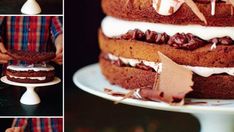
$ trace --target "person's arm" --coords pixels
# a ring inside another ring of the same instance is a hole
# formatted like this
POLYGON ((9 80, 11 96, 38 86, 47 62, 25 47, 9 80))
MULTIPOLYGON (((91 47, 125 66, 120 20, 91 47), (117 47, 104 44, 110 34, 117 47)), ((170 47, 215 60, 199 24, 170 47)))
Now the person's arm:
POLYGON ((52 19, 51 29, 52 37, 53 35, 56 51, 56 58, 54 60, 56 63, 61 64, 63 63, 63 34, 62 25, 61 21, 60 21, 58 16, 54 16, 52 19))
POLYGON ((9 63, 7 62, 12 58, 10 56, 6 54, 7 50, 6 51, 5 47, 3 43, 2 32, 2 26, 4 26, 3 23, 5 17, 4 16, 0 16, 0 62, 1 64, 5 63, 9 63))
POLYGON ((55 62, 61 65, 63 62, 63 36, 61 33, 60 36, 59 34, 55 40, 56 54, 56 58, 54 60, 55 62))

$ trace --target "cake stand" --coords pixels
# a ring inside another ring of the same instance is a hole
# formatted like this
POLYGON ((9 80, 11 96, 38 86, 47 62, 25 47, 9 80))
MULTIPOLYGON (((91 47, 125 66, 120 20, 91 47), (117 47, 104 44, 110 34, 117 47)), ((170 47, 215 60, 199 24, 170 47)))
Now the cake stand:
POLYGON ((37 0, 27 0, 23 6, 22 5, 21 12, 24 14, 31 15, 35 15, 40 13, 41 11, 41 9, 39 5, 36 1, 37 0))
MULTIPOLYGON (((147 108, 167 111, 180 112, 189 113, 193 115, 200 121, 201 127, 201 132, 234 132, 234 100, 220 100, 198 99, 185 99, 191 103, 183 106, 172 106, 162 102, 147 101, 134 99, 128 99, 122 100, 120 103, 147 108)), ((94 64, 83 68, 79 70, 74 74, 73 79, 74 83, 81 89, 89 93, 100 97, 109 100, 115 101, 119 101, 122 97, 113 96, 108 94, 104 92, 104 88, 107 88, 119 93, 127 93, 128 91, 120 87, 110 84, 104 77, 101 73, 100 69, 98 64, 94 64)))
POLYGON ((58 84, 61 80, 57 77, 55 77, 55 79, 53 81, 45 83, 21 83, 15 82, 8 80, 6 76, 3 76, 1 79, 1 81, 7 84, 17 86, 26 87, 26 91, 25 92, 22 96, 20 100, 21 103, 27 105, 35 105, 40 103, 40 98, 36 92, 35 93, 35 88, 38 87, 42 87, 58 84))

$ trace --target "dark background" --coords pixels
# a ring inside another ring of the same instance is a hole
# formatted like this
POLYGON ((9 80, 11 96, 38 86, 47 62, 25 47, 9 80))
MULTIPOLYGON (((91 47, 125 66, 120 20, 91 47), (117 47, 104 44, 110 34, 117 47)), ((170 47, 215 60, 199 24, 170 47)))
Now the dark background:
POLYGON ((0 127, 1 125, 0 130, 1 132, 5 132, 6 129, 11 127, 13 120, 13 118, 0 118, 0 127))
POLYGON ((199 123, 194 117, 188 114, 168 112, 130 106, 122 104, 114 105, 113 102, 105 100, 85 92, 77 88, 72 81, 72 77, 75 71, 84 66, 94 63, 98 61, 99 50, 98 46, 97 33, 101 21, 104 16, 101 10, 100 4, 100 0, 83 0, 76 4, 71 5, 70 1, 66 1, 65 22, 66 31, 65 36, 65 101, 65 131, 86 132, 101 131, 106 132, 129 131, 129 132, 139 130, 163 132, 169 132, 173 131, 180 132, 195 132, 199 131, 199 123))
MULTIPOLYGON (((0 14, 21 14, 21 8, 26 1, 27 0, 0 0, 0 14)), ((40 14, 62 14, 62 3, 63 5, 62 1, 64 0, 36 0, 39 4, 42 10, 42 13, 40 14)))

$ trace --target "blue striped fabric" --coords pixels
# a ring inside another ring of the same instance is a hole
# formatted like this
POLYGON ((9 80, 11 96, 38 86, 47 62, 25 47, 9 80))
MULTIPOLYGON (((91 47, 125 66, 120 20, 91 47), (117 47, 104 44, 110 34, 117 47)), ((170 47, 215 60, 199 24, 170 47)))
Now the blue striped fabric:
POLYGON ((24 131, 25 132, 62 132, 63 126, 62 122, 62 118, 15 118, 13 122, 12 127, 22 127, 24 131), (47 121, 47 125, 46 123, 47 121))
POLYGON ((1 38, 0 38, 4 43, 7 49, 25 50, 41 52, 44 51, 51 51, 52 47, 54 47, 52 42, 54 42, 54 41, 59 34, 62 34, 62 24, 58 16, 0 16, 0 30, 1 38))

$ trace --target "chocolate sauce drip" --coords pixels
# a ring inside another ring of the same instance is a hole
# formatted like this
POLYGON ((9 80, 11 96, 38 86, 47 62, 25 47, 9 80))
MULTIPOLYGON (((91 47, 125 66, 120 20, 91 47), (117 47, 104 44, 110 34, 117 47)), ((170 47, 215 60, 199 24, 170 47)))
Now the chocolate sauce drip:
POLYGON ((200 38, 190 33, 184 34, 186 33, 176 33, 175 35, 171 36, 170 36, 165 33, 158 33, 154 31, 147 30, 145 33, 139 30, 140 29, 135 29, 129 31, 125 34, 120 37, 120 39, 131 40, 137 40, 151 43, 156 44, 169 44, 169 45, 178 49, 193 50, 201 47, 208 43, 213 43, 225 45, 229 45, 234 44, 234 42, 231 38, 227 36, 219 38, 214 38, 207 41, 200 38))

